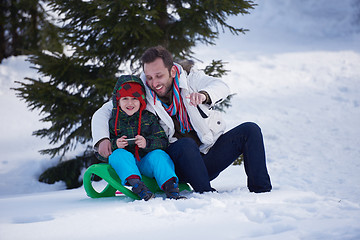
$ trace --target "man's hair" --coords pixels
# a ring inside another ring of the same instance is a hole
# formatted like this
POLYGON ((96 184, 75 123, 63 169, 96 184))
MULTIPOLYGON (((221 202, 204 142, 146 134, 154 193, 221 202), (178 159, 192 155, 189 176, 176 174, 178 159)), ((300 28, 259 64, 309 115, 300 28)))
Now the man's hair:
POLYGON ((157 58, 161 58, 163 61, 166 68, 170 71, 173 65, 173 58, 170 52, 165 48, 161 46, 155 46, 157 47, 152 47, 147 49, 142 56, 140 60, 141 60, 142 67, 144 68, 144 64, 154 62, 157 58))

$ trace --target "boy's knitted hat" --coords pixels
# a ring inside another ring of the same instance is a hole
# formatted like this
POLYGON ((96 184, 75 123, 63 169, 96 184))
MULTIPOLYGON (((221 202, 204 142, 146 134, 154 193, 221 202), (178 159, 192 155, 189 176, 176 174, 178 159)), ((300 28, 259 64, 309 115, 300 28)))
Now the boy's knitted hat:
MULTIPOLYGON (((119 111, 119 102, 120 98, 125 97, 134 97, 140 101, 139 117, 137 134, 140 135, 141 129, 141 123, 142 111, 146 108, 145 93, 144 89, 143 88, 139 83, 133 82, 126 82, 120 86, 116 91, 115 96, 116 98, 117 110, 115 122, 115 127, 114 131, 116 136, 117 134, 117 127, 119 111)), ((139 160, 140 160, 138 152, 138 147, 136 144, 135 149, 135 157, 139 160)))
POLYGON ((145 95, 143 87, 139 84, 134 82, 126 82, 120 86, 116 92, 115 97, 116 95, 116 101, 118 102, 120 98, 125 97, 133 97, 137 98, 140 102, 140 111, 144 110, 146 107, 145 95))

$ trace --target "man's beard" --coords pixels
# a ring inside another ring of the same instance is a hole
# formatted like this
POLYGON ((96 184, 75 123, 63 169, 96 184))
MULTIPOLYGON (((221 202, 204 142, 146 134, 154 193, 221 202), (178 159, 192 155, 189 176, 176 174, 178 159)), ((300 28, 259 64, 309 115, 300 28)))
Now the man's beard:
POLYGON ((154 90, 156 94, 157 94, 159 98, 165 98, 170 97, 172 96, 173 84, 173 83, 169 86, 165 86, 164 84, 165 91, 161 94, 159 94, 154 90))
POLYGON ((172 99, 173 91, 173 83, 172 85, 165 89, 165 90, 164 94, 159 95, 158 93, 157 95, 163 102, 171 104, 169 103, 171 103, 173 98, 172 99))

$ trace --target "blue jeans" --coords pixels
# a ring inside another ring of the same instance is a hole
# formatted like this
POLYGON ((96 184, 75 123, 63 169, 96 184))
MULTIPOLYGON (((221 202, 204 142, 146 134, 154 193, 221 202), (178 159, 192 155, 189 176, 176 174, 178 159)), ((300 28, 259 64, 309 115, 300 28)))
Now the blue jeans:
POLYGON ((252 192, 269 192, 272 188, 269 175, 266 166, 265 153, 262 134, 259 126, 254 123, 246 122, 221 135, 206 155, 202 154, 194 140, 190 138, 182 138, 173 143, 168 147, 167 151, 175 164, 175 170, 180 181, 188 182, 196 192, 205 192, 215 190, 210 186, 210 181, 214 179, 226 168, 230 165, 243 153, 244 159, 244 166, 247 177, 247 183, 248 189, 252 192))
POLYGON ((165 151, 158 149, 154 150, 150 152, 138 161, 132 153, 124 149, 116 149, 109 157, 109 163, 114 169, 120 178, 124 186, 127 182, 126 179, 132 175, 138 175, 141 179, 141 174, 142 174, 148 177, 155 178, 160 188, 167 181, 172 178, 178 179, 175 173, 174 166, 173 162, 165 151))

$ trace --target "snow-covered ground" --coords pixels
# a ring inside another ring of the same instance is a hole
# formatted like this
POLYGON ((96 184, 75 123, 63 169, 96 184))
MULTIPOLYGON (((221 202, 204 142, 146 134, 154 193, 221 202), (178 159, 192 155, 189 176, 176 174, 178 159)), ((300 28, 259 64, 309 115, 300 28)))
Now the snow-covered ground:
POLYGON ((19 101, 10 87, 18 86, 13 82, 36 74, 21 57, 7 59, 0 66, 0 147, 2 151, 0 161, 0 239, 95 239, 100 238, 139 239, 297 239, 360 239, 360 147, 360 22, 360 7, 356 0, 326 0, 310 1, 260 0, 251 15, 230 19, 234 23, 252 30, 243 36, 222 35, 216 46, 198 46, 195 50, 197 57, 208 63, 212 59, 222 59, 232 71, 224 78, 236 95, 232 101, 232 107, 226 111, 228 129, 244 121, 256 121, 262 128, 266 148, 269 172, 273 183, 273 191, 265 194, 250 194, 246 187, 246 177, 242 166, 231 166, 211 183, 218 193, 197 194, 185 193, 188 199, 183 201, 164 200, 162 195, 148 202, 131 200, 125 197, 101 199, 89 199, 83 189, 66 190, 63 183, 49 185, 37 182, 37 177, 42 171, 57 162, 40 155, 37 151, 47 147, 47 140, 32 137, 31 132, 44 126, 39 120, 38 111, 29 112, 24 102, 19 101))

